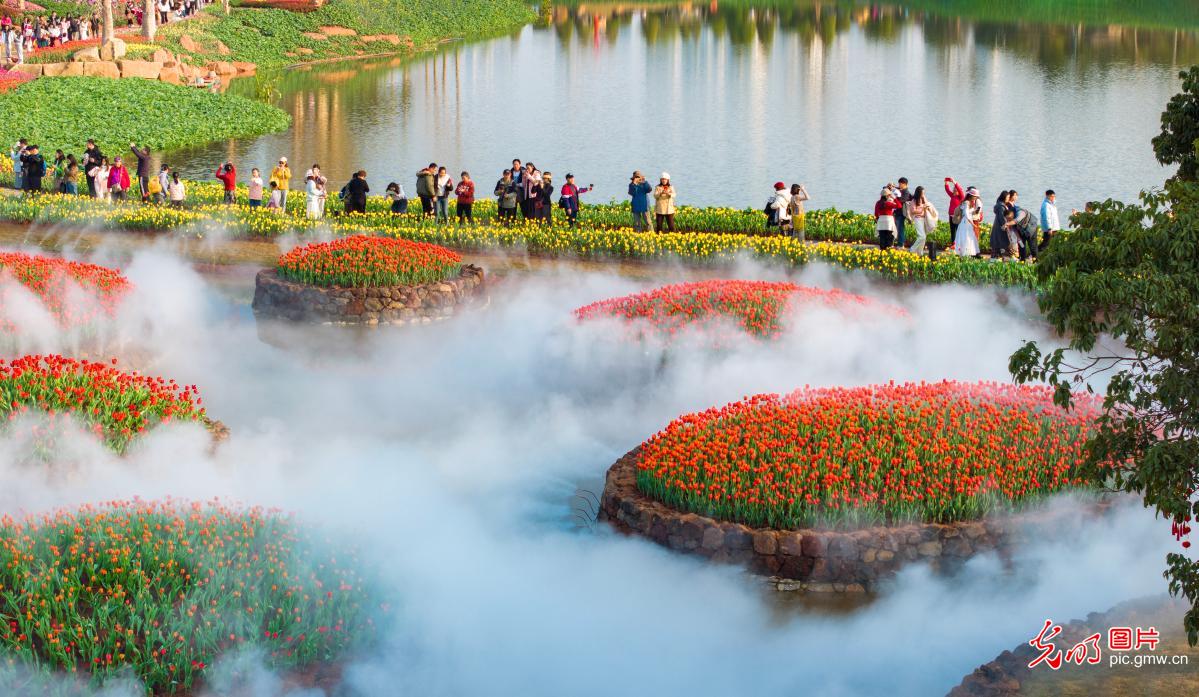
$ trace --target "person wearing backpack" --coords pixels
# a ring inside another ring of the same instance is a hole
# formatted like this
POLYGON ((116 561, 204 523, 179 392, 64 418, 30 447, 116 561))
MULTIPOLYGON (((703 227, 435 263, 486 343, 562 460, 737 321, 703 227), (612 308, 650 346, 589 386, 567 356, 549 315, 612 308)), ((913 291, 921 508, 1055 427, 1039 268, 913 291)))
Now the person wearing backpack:
POLYGON ((436 177, 437 167, 436 163, 430 163, 427 167, 417 172, 416 177, 416 192, 421 203, 423 217, 428 218, 434 216, 434 201, 436 197, 436 177))
POLYGON ((779 228, 780 233, 785 234, 790 231, 791 219, 789 211, 791 200, 784 183, 780 181, 774 184, 774 192, 768 200, 764 210, 767 217, 766 225, 768 233, 774 227, 779 228))
POLYGON ((518 196, 519 188, 515 180, 511 169, 505 169, 495 186, 493 194, 497 198, 498 218, 500 222, 506 226, 510 226, 515 219, 518 202, 518 196))
POLYGON ((559 200, 559 206, 564 209, 568 222, 568 226, 573 227, 577 226, 577 221, 581 206, 581 194, 590 192, 594 188, 594 184, 584 188, 578 188, 574 181, 574 174, 566 174, 566 181, 561 190, 561 196, 559 200))
POLYGON ((365 214, 366 210, 367 195, 370 190, 369 186, 366 180, 367 173, 364 169, 354 173, 352 178, 345 187, 346 194, 344 199, 345 203, 345 212, 348 214, 355 213, 365 214))

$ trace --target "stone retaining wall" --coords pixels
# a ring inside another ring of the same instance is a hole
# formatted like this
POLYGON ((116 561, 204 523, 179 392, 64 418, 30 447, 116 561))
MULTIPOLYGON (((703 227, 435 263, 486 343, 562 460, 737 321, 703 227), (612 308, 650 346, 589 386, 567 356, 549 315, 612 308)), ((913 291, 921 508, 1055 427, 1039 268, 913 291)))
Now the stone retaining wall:
POLYGON ((413 286, 348 288, 323 287, 293 282, 280 278, 275 269, 265 269, 257 275, 253 309, 258 316, 317 323, 369 325, 431 322, 453 316, 461 308, 485 297, 485 281, 483 268, 465 264, 458 276, 441 282, 413 286))
POLYGON ((1044 531, 1050 526, 1069 535, 1069 525, 1079 517, 1047 511, 950 524, 913 524, 848 531, 759 529, 676 510, 643 494, 636 486, 638 448, 618 460, 607 473, 599 517, 621 532, 642 535, 665 547, 706 557, 715 562, 743 564, 752 572, 766 577, 777 590, 845 591, 866 591, 879 581, 892 577, 904 563, 924 562, 941 571, 951 571, 973 555, 993 550, 1006 557, 1012 544, 1027 536, 1031 530, 1044 531))

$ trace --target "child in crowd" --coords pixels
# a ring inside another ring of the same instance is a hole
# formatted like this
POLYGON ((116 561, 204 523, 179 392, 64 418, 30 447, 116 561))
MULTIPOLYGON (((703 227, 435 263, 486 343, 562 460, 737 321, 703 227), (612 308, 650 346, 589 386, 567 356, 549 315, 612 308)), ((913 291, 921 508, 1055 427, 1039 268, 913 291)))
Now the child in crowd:
POLYGON ((248 186, 248 196, 250 208, 257 208, 261 206, 264 192, 264 184, 259 168, 253 168, 248 186))

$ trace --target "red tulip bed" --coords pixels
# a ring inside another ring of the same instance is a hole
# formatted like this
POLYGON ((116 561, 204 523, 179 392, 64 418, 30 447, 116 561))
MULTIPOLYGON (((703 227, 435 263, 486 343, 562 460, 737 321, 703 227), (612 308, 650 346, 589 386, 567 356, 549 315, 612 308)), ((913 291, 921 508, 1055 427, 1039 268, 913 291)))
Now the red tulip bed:
POLYGON ((387 287, 415 285, 439 282, 459 273, 463 260, 456 252, 433 244, 397 239, 358 235, 323 243, 312 244, 294 249, 278 258, 277 269, 279 276, 288 280, 317 286, 362 287, 387 287))
POLYGON ((66 358, 57 355, 41 356, 34 355, 7 361, 0 358, 0 415, 12 419, 31 410, 42 412, 53 418, 68 414, 93 430, 110 448, 119 453, 125 452, 132 439, 159 424, 174 421, 207 421, 195 386, 181 387, 174 382, 120 371, 114 365, 66 358))
POLYGON ((1068 412, 1054 405, 1050 388, 987 383, 944 382, 843 388, 803 389, 788 395, 761 395, 677 419, 643 445, 637 464, 637 488, 673 508, 750 526, 795 529, 813 527, 851 527, 919 521, 944 523, 977 519, 993 511, 1010 510, 1051 493, 1085 486, 1076 473, 1084 457, 1083 447, 1102 408, 1099 399, 1079 395, 1077 408, 1068 412))
POLYGON ((110 503, 19 520, 0 518, 0 648, 27 666, 66 674, 97 686, 109 678, 137 677, 152 695, 184 693, 201 683, 210 667, 225 651, 256 649, 274 669, 300 669, 313 664, 334 662, 372 637, 374 616, 383 611, 359 576, 353 554, 319 544, 295 519, 275 512, 172 501, 156 503, 135 500, 110 503))
POLYGON ((791 309, 800 306, 822 306, 845 312, 872 310, 895 314, 907 314, 902 309, 878 303, 865 297, 838 290, 827 290, 783 282, 728 280, 711 280, 666 286, 650 291, 602 301, 574 310, 578 320, 613 318, 624 321, 634 333, 645 330, 655 336, 671 338, 688 329, 696 328, 709 329, 725 326, 730 322, 751 336, 762 339, 776 339, 785 329, 784 319, 791 309))
MULTIPOLYGON (((49 257, 36 256, 20 253, 0 252, 0 274, 10 275, 39 298, 50 313, 65 327, 85 325, 100 317, 113 315, 119 303, 132 286, 119 271, 101 266, 49 257), (69 290, 73 284, 84 290, 85 297, 73 303, 74 296, 69 290)), ((14 329, 6 322, 0 321, 0 329, 14 329)), ((0 296, 0 310, 6 305, 5 299, 0 296)))

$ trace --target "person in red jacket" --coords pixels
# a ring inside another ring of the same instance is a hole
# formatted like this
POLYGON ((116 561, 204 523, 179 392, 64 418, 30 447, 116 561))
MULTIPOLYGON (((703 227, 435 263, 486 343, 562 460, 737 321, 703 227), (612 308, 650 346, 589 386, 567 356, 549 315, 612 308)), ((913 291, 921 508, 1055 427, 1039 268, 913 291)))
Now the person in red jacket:
POLYGON ((953 223, 953 215, 961 205, 965 198, 965 193, 962 186, 951 177, 945 177, 944 181, 944 185, 946 193, 949 197, 949 207, 947 217, 950 227, 950 243, 951 247, 956 237, 957 223, 953 223))
POLYGON ((458 224, 461 225, 465 219, 473 226, 473 206, 475 195, 475 186, 468 172, 464 171, 460 175, 460 180, 455 190, 456 198, 456 207, 458 224))
POLYGON ((879 239, 879 246, 881 250, 886 250, 891 247, 894 241, 896 226, 894 217, 896 212, 902 210, 903 204, 895 199, 895 191, 890 184, 880 193, 880 198, 876 203, 874 211, 876 222, 876 229, 879 239))
POLYGON ((109 168, 108 189, 111 199, 115 201, 121 201, 125 200, 125 192, 130 188, 130 176, 127 169, 124 165, 121 157, 114 158, 113 165, 109 168))
POLYGON ((236 170, 234 166, 231 162, 227 162, 216 169, 215 177, 223 183, 224 187, 224 204, 235 204, 236 179, 236 170))

